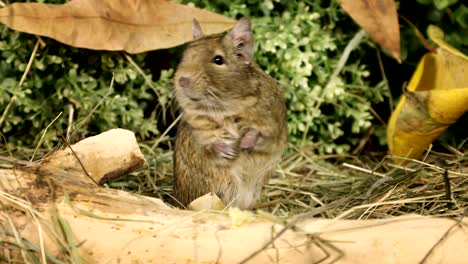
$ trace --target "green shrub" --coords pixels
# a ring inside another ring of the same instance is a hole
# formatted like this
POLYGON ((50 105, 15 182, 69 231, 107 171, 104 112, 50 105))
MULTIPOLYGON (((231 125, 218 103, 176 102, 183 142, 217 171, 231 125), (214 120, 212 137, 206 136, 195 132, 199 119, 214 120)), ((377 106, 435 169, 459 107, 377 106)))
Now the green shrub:
MULTIPOLYGON (((155 122, 156 111, 148 111, 148 107, 155 98, 157 90, 167 94, 170 72, 164 73, 159 83, 148 83, 138 71, 126 58, 123 53, 113 52, 101 52, 72 48, 45 38, 46 46, 38 50, 29 72, 22 87, 19 83, 37 40, 35 36, 14 32, 0 25, 0 115, 14 95, 16 97, 0 129, 7 137, 8 142, 14 146, 32 146, 37 144, 44 128, 61 112, 63 113, 48 131, 43 143, 46 148, 50 148, 57 143, 60 134, 64 134, 68 124, 69 105, 73 106, 75 112, 73 128, 81 127, 75 140, 116 127, 122 127, 135 131, 141 139, 158 134, 155 122), (110 84, 114 76, 115 81, 112 88, 110 84), (151 114, 144 115, 145 110, 151 114)), ((147 72, 144 61, 145 54, 133 56, 133 61, 147 72)), ((161 96, 161 100, 168 100, 161 96)))

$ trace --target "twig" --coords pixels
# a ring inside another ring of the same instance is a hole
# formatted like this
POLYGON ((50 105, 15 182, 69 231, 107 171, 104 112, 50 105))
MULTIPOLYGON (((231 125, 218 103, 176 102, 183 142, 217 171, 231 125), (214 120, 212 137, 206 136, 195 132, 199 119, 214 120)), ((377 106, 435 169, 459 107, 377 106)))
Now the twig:
POLYGON ((70 134, 73 122, 74 108, 72 104, 69 104, 68 106, 69 110, 68 121, 68 125, 66 133, 66 141, 68 141, 69 143, 70 138, 70 134))
POLYGON ((416 35, 416 36, 419 41, 428 51, 432 52, 436 52, 436 47, 432 46, 424 37, 423 35, 415 25, 409 20, 404 16, 400 15, 399 15, 413 30, 416 35))
POLYGON ((360 153, 367 143, 372 135, 374 131, 374 126, 370 126, 366 131, 359 141, 355 148, 354 149, 351 153, 354 155, 356 155, 360 153))
MULTIPOLYGON (((12 152, 8 144, 8 142, 4 134, 0 131, 0 135, 3 140, 10 159, 17 160, 14 157, 12 152)), ((16 166, 16 162, 14 162, 15 168, 16 166)), ((0 161, 2 157, 0 155, 0 161)))
MULTIPOLYGON (((35 46, 32 52, 25 70, 23 73, 23 74, 18 85, 20 87, 22 86, 30 70, 36 54, 39 46, 39 41, 37 41, 35 46)), ((16 95, 13 95, 1 116, 0 121, 0 125, 2 124, 5 119, 8 112, 12 104, 16 99, 16 95)), ((2 2, 3 6, 6 6, 3 4, 2 2)))
POLYGON ((424 197, 422 197, 408 198, 395 201, 394 200, 388 201, 378 202, 360 205, 351 207, 351 208, 343 212, 332 220, 337 221, 343 219, 347 216, 351 214, 359 209, 361 209, 380 206, 387 205, 394 205, 398 204, 399 205, 407 203, 414 203, 423 202, 420 200, 431 198, 438 198, 443 195, 439 194, 434 194, 436 195, 431 195, 424 197))
MULTIPOLYGON (((348 59, 350 54, 360 43, 362 39, 367 33, 362 29, 360 29, 347 45, 344 50, 328 82, 324 87, 319 96, 315 102, 315 105, 310 112, 308 109, 308 116, 312 112, 317 112, 323 102, 323 98, 327 95, 328 91, 334 82, 345 65, 348 59)), ((306 136, 308 133, 309 128, 313 120, 309 120, 305 127, 305 133, 303 133, 302 143, 304 144, 306 140, 306 136)))
POLYGON ((272 237, 269 242, 265 243, 261 248, 255 251, 238 263, 242 264, 245 263, 252 259, 261 252, 268 248, 270 246, 289 229, 292 228, 295 223, 291 222, 291 223, 285 225, 282 230, 279 231, 276 235, 272 236, 272 237))
MULTIPOLYGON (((348 59, 350 54, 360 43, 363 38, 367 33, 362 29, 358 31, 358 32, 347 45, 344 50, 328 82, 324 87, 321 93, 315 102, 316 103, 312 110, 308 110, 308 115, 310 115, 310 112, 317 112, 323 102, 323 98, 327 95, 328 91, 334 82, 345 65, 348 59)), ((305 143, 309 128, 313 120, 309 120, 305 127, 305 133, 303 133, 302 143, 305 143)))
MULTIPOLYGON (((369 110, 372 115, 382 124, 382 126, 386 127, 387 126, 387 122, 375 111, 373 107, 370 107, 369 110)), ((389 111, 392 112, 392 110, 389 111)))
POLYGON ((433 145, 431 144, 430 144, 427 150, 426 151, 426 152, 423 158, 422 159, 423 162, 425 162, 432 149, 433 145))
POLYGON ((381 178, 372 184, 372 186, 367 190, 365 198, 368 199, 369 199, 375 189, 386 182, 394 180, 394 178, 390 176, 386 176, 382 178, 381 178))
MULTIPOLYGON (((445 170, 435 165, 430 164, 425 162, 414 159, 396 156, 391 157, 394 159, 399 159, 407 161, 410 161, 424 165, 435 170, 439 172, 441 172, 445 171, 445 170)), ((407 167, 389 163, 388 166, 397 168, 408 171, 412 172, 416 170, 407 167)), ((468 174, 464 173, 454 172, 456 171, 447 170, 449 174, 451 174, 459 176, 468 176, 468 174)))
POLYGON ((20 160, 17 159, 12 156, 10 157, 6 157, 0 156, 0 160, 17 164, 25 166, 33 166, 37 165, 36 163, 28 161, 20 160))
POLYGON ((39 41, 37 41, 35 46, 29 59, 28 63, 24 72, 20 80, 19 85, 21 87, 25 80, 27 75, 28 74, 30 70, 36 54, 39 46, 39 41))
POLYGON ((462 157, 466 156, 465 155, 465 153, 445 143, 443 143, 441 144, 451 152, 457 156, 462 157))
POLYGON ((33 219, 33 220, 37 225, 38 234, 39 238, 40 252, 42 263, 47 263, 46 258, 45 247, 44 243, 44 239, 43 230, 41 224, 33 211, 29 211, 30 214, 33 219))
MULTIPOLYGON (((3 213, 4 215, 7 219, 13 234, 18 244, 23 244, 22 241, 20 234, 13 222, 11 218, 7 213, 3 213)), ((23 249, 19 252, 21 252, 22 257, 26 264, 27 263, 31 263, 27 257, 26 253, 27 251, 23 249)))
POLYGON ((317 111, 320 107, 323 101, 322 99, 323 99, 334 82, 345 65, 348 59, 351 52, 352 51, 357 47, 363 38, 366 34, 366 32, 365 31, 361 29, 352 39, 347 45, 344 50, 330 78, 328 82, 325 86, 317 101, 316 100, 317 104, 314 108, 314 111, 317 111))
POLYGON ((394 168, 403 170, 409 172, 414 172, 418 170, 402 166, 395 164, 389 163, 388 166, 394 168))
POLYGON ((7 5, 2 1, 0 0, 0 5, 1 7, 5 7, 7 5))
POLYGON ((31 163, 34 159, 34 157, 40 146, 41 145, 47 131, 52 124, 61 116, 63 112, 60 112, 48 125, 45 129, 35 149, 30 160, 31 163))
POLYGON ((319 264, 325 261, 330 258, 331 254, 321 243, 320 240, 316 241, 316 235, 312 234, 306 234, 307 240, 306 249, 310 249, 312 243, 317 246, 324 255, 325 256, 315 261, 311 264, 319 264))
MULTIPOLYGON (((272 247, 275 251, 275 257, 274 261, 276 261, 273 263, 279 263, 279 251, 275 244, 275 241, 272 242, 272 247)), ((275 231, 275 227, 273 224, 271 227, 271 238, 275 237, 274 236, 275 231)))
POLYGON ((8 113, 11 106, 16 99, 16 95, 14 95, 10 100, 3 112, 1 117, 0 120, 0 127, 1 125, 5 119, 7 115, 7 113, 8 113))
POLYGON ((64 140, 66 147, 68 147, 71 151, 73 155, 76 159, 80 165, 80 166, 87 177, 93 181, 96 185, 97 186, 99 186, 98 182, 95 181, 88 172, 78 156, 73 149, 67 140, 62 136, 62 140, 64 140))
POLYGON ((390 87, 388 81, 383 64, 379 49, 376 49, 377 53, 377 58, 380 71, 381 71, 382 77, 386 85, 385 85, 388 90, 389 94, 389 107, 390 113, 392 112, 394 108, 394 104, 392 95, 390 87))
POLYGON ((183 114, 179 114, 179 115, 171 124, 163 133, 155 142, 151 148, 152 151, 156 148, 166 135, 178 122, 181 119, 182 115, 183 114))
POLYGON ((343 164, 342 162, 342 166, 353 169, 363 172, 378 176, 382 177, 386 177, 386 175, 381 173, 376 172, 372 170, 367 169, 360 167, 344 162, 343 164))
POLYGON ((79 122, 79 124, 76 129, 72 132, 70 138, 72 138, 75 134, 88 120, 91 116, 99 107, 105 99, 109 96, 112 91, 112 90, 114 83, 114 74, 113 74, 110 85, 108 90, 104 96, 98 103, 90 112, 83 121, 79 122))
POLYGON ((46 47, 46 43, 44 41, 41 37, 42 36, 36 35, 36 37, 38 41, 42 48, 46 47))
MULTIPOLYGON (((124 54, 125 57, 135 69, 144 79, 147 84, 151 87, 158 97, 160 97, 160 95, 157 88, 154 86, 153 82, 144 72, 136 63, 128 54, 124 54)), ((164 106, 163 109, 164 111, 164 106)))
POLYGON ((431 248, 426 254, 423 259, 419 262, 419 264, 423 264, 426 263, 426 262, 435 250, 435 248, 441 244, 444 240, 446 240, 451 231, 462 222, 463 218, 464 217, 460 217, 460 219, 445 232, 442 236, 431 248))
POLYGON ((314 242, 314 244, 318 246, 320 249, 325 255, 322 259, 317 260, 314 264, 319 264, 330 258, 332 256, 329 252, 326 247, 327 246, 337 253, 337 255, 335 259, 330 260, 330 262, 326 262, 332 264, 336 262, 343 257, 344 257, 345 253, 342 250, 335 246, 330 242, 319 237, 318 235, 308 234, 307 237, 314 242))
POLYGON ((461 141, 460 144, 456 147, 459 149, 463 149, 461 148, 465 145, 464 144, 468 142, 468 137, 461 141))
POLYGON ((447 205, 447 209, 450 211, 453 205, 452 200, 452 193, 451 189, 450 180, 448 176, 448 170, 445 170, 443 176, 445 188, 446 193, 447 205))
POLYGON ((252 259, 257 255, 269 247, 280 237, 288 230, 293 229, 298 222, 306 218, 309 218, 322 213, 337 205, 342 203, 347 198, 342 198, 344 199, 337 200, 325 206, 320 207, 303 214, 299 215, 284 225, 284 227, 266 243, 259 249, 253 252, 241 261, 238 263, 246 263, 252 259))

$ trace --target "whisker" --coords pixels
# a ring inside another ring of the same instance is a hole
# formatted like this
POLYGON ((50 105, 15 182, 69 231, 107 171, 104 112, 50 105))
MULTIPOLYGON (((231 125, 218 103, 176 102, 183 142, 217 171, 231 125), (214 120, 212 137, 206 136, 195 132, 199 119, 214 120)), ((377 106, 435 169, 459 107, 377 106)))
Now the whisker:
MULTIPOLYGON (((209 88, 206 89, 206 90, 213 98, 216 102, 218 106, 219 107, 215 107, 212 105, 213 109, 214 107, 216 111, 215 112, 216 114, 220 114, 223 112, 221 111, 219 106, 223 105, 222 104, 222 102, 216 94, 209 88)), ((212 103, 211 101, 210 103, 212 103)))

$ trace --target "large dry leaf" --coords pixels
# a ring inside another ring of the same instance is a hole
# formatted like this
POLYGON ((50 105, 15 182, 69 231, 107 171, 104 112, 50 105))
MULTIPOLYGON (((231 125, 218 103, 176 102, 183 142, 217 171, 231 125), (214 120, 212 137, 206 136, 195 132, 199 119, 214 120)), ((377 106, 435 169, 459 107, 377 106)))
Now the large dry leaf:
POLYGON ((234 21, 223 16, 189 6, 177 4, 169 1, 161 0, 73 0, 62 5, 35 3, 14 3, 0 10, 0 22, 15 30, 49 37, 75 47, 103 50, 124 50, 131 53, 137 53, 152 50, 173 47, 179 45, 192 39, 191 25, 193 18, 197 18, 202 25, 205 34, 219 33, 233 26, 234 21))
POLYGON ((396 156, 400 156, 412 158, 419 158, 427 148, 448 126, 452 124, 468 110, 468 61, 468 57, 463 54, 443 41, 443 31, 431 25, 428 29, 429 37, 440 46, 436 52, 424 55, 410 81, 407 90, 398 104, 390 119, 387 130, 388 145, 391 153, 396 156))
POLYGON ((400 36, 398 18, 394 0, 343 0, 340 5, 353 19, 358 24, 377 42, 385 48, 400 62, 400 36))

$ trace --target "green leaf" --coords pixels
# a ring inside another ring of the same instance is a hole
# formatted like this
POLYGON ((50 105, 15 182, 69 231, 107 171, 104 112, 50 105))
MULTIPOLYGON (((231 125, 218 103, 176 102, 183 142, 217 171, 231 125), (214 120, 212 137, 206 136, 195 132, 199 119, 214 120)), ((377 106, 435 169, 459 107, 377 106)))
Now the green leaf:
POLYGON ((442 10, 448 7, 449 6, 454 4, 458 2, 458 0, 434 0, 434 5, 435 5, 437 9, 442 10))
POLYGON ((464 4, 460 5, 458 9, 453 13, 453 17, 454 17, 456 22, 463 28, 468 28, 468 6, 467 8, 464 4))

